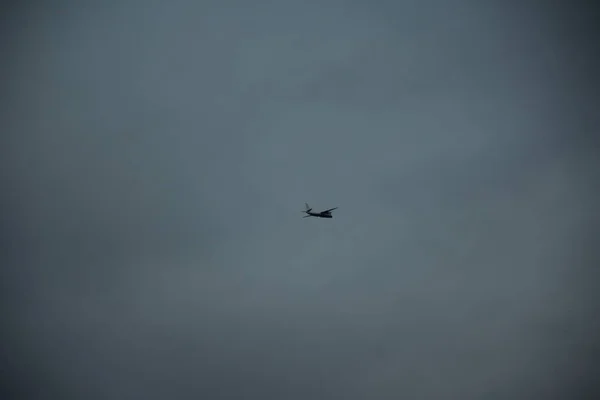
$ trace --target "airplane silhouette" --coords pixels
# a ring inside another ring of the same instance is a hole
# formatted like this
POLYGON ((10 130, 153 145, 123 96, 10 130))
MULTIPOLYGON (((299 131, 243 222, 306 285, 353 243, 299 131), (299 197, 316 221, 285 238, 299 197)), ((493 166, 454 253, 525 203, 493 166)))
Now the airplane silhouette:
POLYGON ((312 217, 327 218, 331 218, 333 217, 331 213, 331 211, 332 211, 338 208, 339 207, 336 207, 326 210, 319 212, 312 212, 312 208, 306 203, 305 204, 306 209, 302 212, 308 214, 303 217, 303 218, 312 217))

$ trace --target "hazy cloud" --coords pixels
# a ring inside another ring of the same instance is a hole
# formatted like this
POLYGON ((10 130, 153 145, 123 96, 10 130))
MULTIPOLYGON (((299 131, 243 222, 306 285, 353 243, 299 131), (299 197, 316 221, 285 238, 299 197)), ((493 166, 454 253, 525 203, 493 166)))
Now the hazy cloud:
POLYGON ((4 19, 2 120, 3 218, 6 359, 15 398, 156 399, 161 398, 466 399, 563 399, 590 387, 598 354, 595 290, 597 256, 592 243, 598 220, 594 139, 598 97, 591 88, 591 40, 579 13, 500 2, 480 3, 458 2, 185 2, 106 2, 101 5, 59 1, 12 8, 4 19), (332 220, 301 219, 304 201, 318 209, 339 206, 332 220))

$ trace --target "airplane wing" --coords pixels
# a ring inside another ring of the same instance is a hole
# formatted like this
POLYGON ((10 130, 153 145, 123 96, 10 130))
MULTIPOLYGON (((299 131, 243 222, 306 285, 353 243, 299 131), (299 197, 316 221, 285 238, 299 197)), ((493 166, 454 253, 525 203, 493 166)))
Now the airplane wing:
POLYGON ((327 210, 321 211, 325 213, 330 212, 338 208, 339 207, 335 207, 327 210))

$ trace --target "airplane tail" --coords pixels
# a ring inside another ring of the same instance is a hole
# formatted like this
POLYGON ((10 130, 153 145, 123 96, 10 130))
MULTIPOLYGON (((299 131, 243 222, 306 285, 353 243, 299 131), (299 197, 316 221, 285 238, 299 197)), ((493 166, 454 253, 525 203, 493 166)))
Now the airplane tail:
POLYGON ((312 209, 306 202, 305 205, 305 212, 310 212, 312 209))

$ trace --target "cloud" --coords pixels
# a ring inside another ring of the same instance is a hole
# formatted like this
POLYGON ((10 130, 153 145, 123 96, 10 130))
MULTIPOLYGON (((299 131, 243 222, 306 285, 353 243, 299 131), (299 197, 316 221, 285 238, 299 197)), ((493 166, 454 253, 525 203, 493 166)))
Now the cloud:
POLYGON ((5 327, 12 388, 22 398, 54 397, 69 398, 308 398, 559 398, 590 383, 594 350, 593 249, 589 242, 596 225, 590 128, 597 122, 587 111, 591 100, 568 55, 586 45, 561 42, 552 11, 501 4, 486 6, 380 2, 242 3, 128 2, 91 8, 72 3, 60 13, 50 8, 14 8, 5 31, 18 38, 5 62, 3 181, 6 192, 3 210, 5 327), (299 218, 304 201, 317 209, 339 206, 330 222, 299 218))

